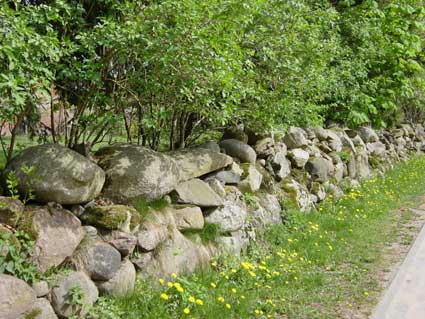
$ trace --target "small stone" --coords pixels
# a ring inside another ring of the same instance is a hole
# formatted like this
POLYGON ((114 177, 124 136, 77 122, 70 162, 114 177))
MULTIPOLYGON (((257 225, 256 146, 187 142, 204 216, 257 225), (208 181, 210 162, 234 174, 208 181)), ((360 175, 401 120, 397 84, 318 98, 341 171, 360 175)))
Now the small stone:
POLYGON ((137 242, 137 237, 131 234, 119 231, 112 231, 111 233, 106 236, 104 238, 106 242, 107 242, 115 248, 120 252, 122 256, 127 256, 132 254, 136 246, 137 242))
POLYGON ((17 199, 13 199, 10 197, 4 197, 0 196, 0 223, 3 223, 9 225, 15 228, 24 211, 24 207, 23 203, 19 200, 17 199))
POLYGON ((47 282, 45 281, 41 281, 34 283, 32 286, 35 292, 37 297, 42 297, 46 296, 49 292, 49 287, 47 282))
POLYGON ((290 127, 286 135, 285 135, 283 140, 286 145, 289 149, 293 149, 300 148, 307 145, 308 143, 306 138, 306 134, 304 130, 300 128, 296 127, 290 127))
POLYGON ((123 205, 113 205, 103 206, 97 205, 95 206, 91 206, 87 208, 82 216, 80 217, 82 221, 90 225, 100 227, 109 230, 120 230, 124 232, 130 232, 134 230, 140 224, 141 220, 139 212, 134 208, 129 206, 123 205))

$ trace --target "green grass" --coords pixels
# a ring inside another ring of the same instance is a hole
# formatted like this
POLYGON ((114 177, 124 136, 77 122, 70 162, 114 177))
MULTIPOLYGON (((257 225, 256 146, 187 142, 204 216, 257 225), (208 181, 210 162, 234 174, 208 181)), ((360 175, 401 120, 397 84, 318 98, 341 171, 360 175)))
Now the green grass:
POLYGON ((399 164, 383 178, 375 178, 365 181, 360 190, 352 190, 337 202, 325 201, 316 212, 304 213, 293 210, 286 212, 285 224, 272 227, 251 249, 241 260, 227 256, 218 257, 211 265, 211 269, 197 272, 196 274, 169 279, 173 287, 167 287, 167 280, 161 285, 151 281, 138 282, 134 294, 122 299, 102 299, 102 305, 108 309, 108 314, 102 314, 102 318, 270 318, 283 318, 334 319, 339 317, 340 313, 360 305, 374 304, 376 293, 380 288, 374 271, 379 263, 385 244, 397 238, 397 222, 404 222, 399 218, 410 219, 410 215, 398 216, 392 212, 425 192, 425 156, 412 158, 408 163, 399 164), (202 300, 203 305, 192 303, 190 297, 202 300), (161 293, 168 295, 168 301, 160 298, 161 293), (183 286, 183 292, 178 291, 175 284, 183 286), (184 314, 184 308, 190 309, 190 314, 184 314))

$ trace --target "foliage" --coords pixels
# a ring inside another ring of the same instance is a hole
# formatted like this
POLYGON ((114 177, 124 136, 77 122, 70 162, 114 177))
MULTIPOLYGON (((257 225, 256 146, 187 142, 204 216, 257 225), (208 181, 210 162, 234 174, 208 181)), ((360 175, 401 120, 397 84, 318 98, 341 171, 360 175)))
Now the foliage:
MULTIPOLYGON (((0 7, 0 34, 2 45, 0 49, 0 123, 11 126, 14 137, 22 126, 37 121, 39 114, 35 106, 42 99, 49 101, 54 110, 61 106, 69 112, 68 124, 51 131, 53 141, 61 141, 71 147, 83 142, 94 144, 102 142, 108 135, 117 135, 125 131, 128 142, 139 143, 157 149, 162 147, 173 149, 189 145, 202 135, 229 125, 240 124, 259 130, 296 125, 320 124, 326 121, 338 121, 351 126, 369 123, 379 126, 389 126, 403 120, 422 120, 424 100, 424 57, 422 46, 424 31, 424 0, 359 1, 297 0, 282 1, 276 0, 213 0, 115 1, 111 0, 83 1, 42 0, 38 1, 5 1, 0 7), (59 98, 54 104, 51 99, 56 92, 59 98)), ((1 143, 9 160, 13 152, 15 137, 8 144, 1 143)))
POLYGON ((13 235, 8 233, 0 233, 0 273, 4 273, 12 275, 27 282, 32 283, 40 279, 40 275, 37 271, 37 267, 32 263, 31 259, 34 243, 30 239, 29 235, 21 231, 16 231, 13 235))
MULTIPOLYGON (((21 169, 26 179, 26 189, 23 200, 24 205, 30 201, 35 199, 33 184, 39 179, 35 175, 36 171, 34 166, 23 165, 21 169)), ((11 170, 8 174, 6 178, 6 182, 8 191, 10 196, 14 199, 19 199, 19 185, 20 181, 15 172, 15 171, 11 170)))

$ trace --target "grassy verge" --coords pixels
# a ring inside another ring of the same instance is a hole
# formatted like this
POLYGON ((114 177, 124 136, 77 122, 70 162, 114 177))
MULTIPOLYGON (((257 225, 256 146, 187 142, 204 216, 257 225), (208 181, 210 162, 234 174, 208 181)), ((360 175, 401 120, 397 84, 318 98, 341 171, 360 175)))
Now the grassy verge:
POLYGON ((120 299, 103 299, 95 311, 102 318, 305 318, 313 319, 340 318, 346 309, 373 302, 370 294, 379 288, 377 280, 373 275, 373 270, 379 262, 384 245, 396 237, 395 216, 391 212, 421 194, 425 194, 425 157, 415 157, 407 163, 400 164, 381 178, 374 178, 364 182, 360 189, 352 190, 337 202, 328 201, 319 207, 318 211, 306 214, 295 211, 285 212, 285 224, 271 228, 257 245, 252 247, 242 261, 229 257, 221 257, 212 263, 211 269, 185 277, 174 277, 156 284, 139 281, 133 295, 120 299))

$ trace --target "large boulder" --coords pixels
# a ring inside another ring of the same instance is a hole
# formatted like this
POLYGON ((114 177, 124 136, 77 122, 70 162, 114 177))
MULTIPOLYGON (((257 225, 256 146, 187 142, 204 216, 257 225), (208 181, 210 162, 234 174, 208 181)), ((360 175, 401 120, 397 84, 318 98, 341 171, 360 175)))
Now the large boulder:
POLYGON ((213 190, 207 183, 199 179, 191 179, 193 180, 186 181, 180 184, 175 188, 175 192, 178 202, 183 203, 197 205, 203 207, 214 207, 222 205, 222 200, 213 190))
POLYGON ((105 229, 110 230, 120 230, 124 232, 130 232, 136 228, 140 224, 141 220, 140 214, 137 210, 132 207, 124 205, 109 205, 105 206, 95 205, 91 205, 85 209, 84 213, 79 217, 84 223, 95 226, 105 229))
POLYGON ((59 277, 51 292, 51 299, 52 305, 56 313, 61 317, 67 318, 77 314, 83 318, 87 311, 86 307, 94 304, 98 298, 99 293, 96 286, 84 272, 78 271, 59 277), (72 292, 78 290, 82 297, 81 304, 72 304, 70 299, 72 295, 72 292))
POLYGON ((0 274, 0 318, 5 319, 21 319, 25 318, 25 314, 29 312, 32 308, 36 300, 36 295, 33 289, 26 283, 24 281, 8 275, 0 274))
POLYGON ((134 289, 136 277, 136 271, 134 265, 128 260, 124 260, 121 265, 119 269, 116 273, 110 280, 102 282, 97 282, 96 284, 100 293, 113 296, 124 296, 130 294, 134 289))
POLYGON ((202 176, 209 173, 219 170, 232 164, 233 160, 231 157, 213 150, 202 147, 185 149, 169 153, 169 156, 175 161, 178 168, 179 176, 179 182, 185 181, 202 176))
POLYGON ((285 135, 283 140, 286 145, 289 149, 301 148, 304 146, 308 145, 308 142, 306 137, 306 133, 303 129, 296 127, 290 127, 286 135, 285 135))
POLYGON ((118 250, 106 243, 86 237, 74 254, 71 258, 70 262, 72 263, 75 269, 84 271, 89 275, 91 279, 105 281, 111 279, 117 272, 121 264, 121 256, 118 250))
POLYGON ((20 200, 11 198, 12 197, 6 197, 0 196, 0 223, 3 223, 13 227, 17 227, 16 226, 24 211, 24 206, 22 202, 20 200))
POLYGON ((159 153, 145 147, 133 145, 117 144, 100 149, 95 155, 99 158, 99 165, 106 171, 106 182, 103 190, 104 196, 120 203, 130 203, 140 197, 150 200, 156 199, 172 191, 181 182, 204 175, 232 164, 232 158, 224 154, 218 153, 208 148, 201 147, 168 153, 159 153))
POLYGON ((42 202, 56 202, 62 204, 77 204, 87 202, 93 199, 99 195, 105 182, 105 175, 101 168, 86 158, 76 152, 57 144, 46 144, 28 148, 11 160, 3 175, 5 179, 8 176, 9 172, 14 171, 19 179, 19 190, 23 195, 27 194, 31 190, 34 195, 36 200, 42 202), (23 171, 24 167, 34 168, 34 176, 31 176, 23 171))
POLYGON ((220 146, 224 151, 228 155, 238 159, 243 163, 250 163, 254 164, 257 158, 257 156, 253 148, 250 146, 238 140, 234 139, 228 139, 220 142, 220 146))
POLYGON ((85 232, 79 219, 70 212, 60 207, 48 206, 50 207, 33 207, 26 210, 20 223, 18 228, 23 230, 30 234, 35 240, 35 244, 33 258, 40 272, 44 272, 53 267, 60 265, 67 257, 71 256, 84 237, 85 232))
POLYGON ((175 161, 169 156, 152 150, 145 147, 133 145, 118 144, 101 148, 95 155, 99 158, 99 165, 106 171, 106 182, 103 191, 104 196, 113 200, 119 203, 129 203, 140 197, 150 200, 159 198, 173 190, 180 180, 179 169, 175 161))

